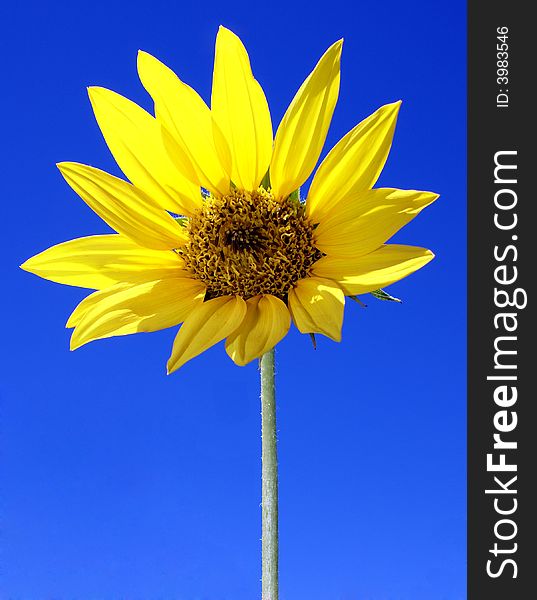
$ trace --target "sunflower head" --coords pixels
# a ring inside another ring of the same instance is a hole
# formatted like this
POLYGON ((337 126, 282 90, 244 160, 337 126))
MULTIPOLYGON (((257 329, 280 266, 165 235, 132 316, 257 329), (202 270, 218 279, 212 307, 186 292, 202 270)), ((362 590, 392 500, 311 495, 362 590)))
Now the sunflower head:
POLYGON ((271 350, 286 334, 292 321, 301 333, 321 334, 340 341, 345 297, 376 291, 414 272, 432 259, 430 250, 385 242, 438 196, 429 192, 374 187, 389 153, 400 103, 387 104, 354 127, 331 150, 316 171, 304 203, 297 193, 317 165, 339 93, 342 40, 329 47, 297 92, 274 135, 265 92, 252 74, 249 57, 239 37, 221 26, 217 38, 210 107, 169 68, 144 51, 138 54, 139 77, 155 103, 155 116, 111 90, 95 87, 88 90, 95 115, 109 148, 129 182, 78 162, 58 165, 69 186, 118 233, 81 238, 55 246, 26 261, 21 267, 53 281, 95 290, 78 305, 66 324, 73 328, 72 349, 97 339, 165 328, 181 324, 168 365, 169 373, 224 338, 229 356, 241 366, 271 350))

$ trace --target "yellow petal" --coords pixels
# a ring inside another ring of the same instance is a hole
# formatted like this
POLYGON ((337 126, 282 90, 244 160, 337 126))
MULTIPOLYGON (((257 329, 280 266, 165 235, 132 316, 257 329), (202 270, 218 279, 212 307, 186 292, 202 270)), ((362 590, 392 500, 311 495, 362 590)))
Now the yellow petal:
POLYGON ((319 277, 309 277, 299 281, 293 289, 288 293, 288 300, 289 308, 295 324, 301 333, 320 333, 336 341, 340 341, 345 301, 343 292, 337 284, 332 280, 319 277))
POLYGON ((217 35, 213 81, 211 108, 214 118, 228 143, 232 158, 231 179, 238 188, 251 191, 257 189, 270 164, 272 149, 272 127, 270 113, 264 92, 253 76, 247 52, 240 39, 229 30, 221 26, 217 35))
POLYGON ((68 327, 76 325, 71 338, 71 349, 75 349, 93 340, 142 332, 150 332, 170 327, 181 323, 197 305, 202 303, 206 290, 202 283, 193 279, 176 278, 131 285, 120 284, 94 293, 80 303, 68 321, 68 327))
POLYGON ((171 355, 168 364, 168 373, 173 372, 190 360, 233 333, 240 325, 245 316, 247 310, 245 301, 238 296, 222 296, 208 301, 196 307, 186 320, 180 329, 175 339, 171 355))
POLYGON ((182 260, 175 252, 168 250, 154 250, 139 246, 126 237, 113 234, 83 237, 55 245, 29 259, 21 265, 21 268, 48 280, 63 284, 93 289, 101 289, 121 282, 134 283, 181 276, 184 265, 182 260))
POLYGON ((287 196, 304 183, 314 169, 324 144, 339 92, 340 72, 340 60, 342 45, 342 39, 328 49, 298 91, 286 112, 276 134, 274 152, 270 169, 271 181, 274 195, 279 198, 287 196))
POLYGON ((276 346, 279 341, 286 335, 290 326, 290 314, 285 304, 279 299, 271 295, 264 295, 251 298, 246 301, 247 313, 239 328, 226 339, 226 350, 228 354, 236 364, 242 366, 259 357, 276 346))
POLYGON ((187 239, 185 231, 169 214, 153 202, 145 193, 124 181, 100 170, 83 164, 65 162, 57 164, 63 176, 76 193, 110 226, 119 233, 125 235, 140 245, 158 250, 173 249, 183 244, 187 239))
POLYGON ((439 195, 429 192, 380 188, 356 193, 347 197, 332 208, 326 217, 322 219, 315 231, 316 247, 324 253, 336 257, 357 257, 371 252, 383 244, 402 227, 408 223, 424 208, 436 200, 439 195))
POLYGON ((399 108, 401 103, 397 102, 384 106, 360 123, 339 141, 329 153, 318 168, 308 193, 307 203, 307 212, 316 223, 323 219, 333 206, 350 194, 370 189, 376 182, 386 161, 391 145, 399 108))
POLYGON ((213 131, 215 127, 210 110, 197 92, 180 80, 173 71, 149 54, 141 51, 138 54, 138 72, 143 85, 154 100, 157 119, 169 132, 182 152, 176 158, 187 176, 203 187, 214 193, 224 195, 229 193, 230 185, 230 164, 223 164, 216 147, 213 131))
POLYGON ((419 247, 390 244, 382 247, 368 254, 355 259, 336 258, 328 256, 322 258, 314 264, 313 271, 315 275, 332 279, 338 283, 347 295, 363 294, 389 285, 409 275, 422 267, 434 258, 434 254, 429 250, 419 247))
MULTIPOLYGON (((111 286, 97 291, 88 295, 78 304, 70 315, 65 326, 67 328, 74 328, 82 319, 87 312, 106 298, 114 295, 122 291, 127 290, 133 287, 133 284, 125 283, 118 283, 111 286)), ((150 283, 154 283, 152 280, 150 283)))
POLYGON ((90 87, 88 91, 95 115, 106 142, 116 161, 129 180, 137 187, 143 190, 164 209, 180 214, 190 215, 201 206, 201 196, 199 187, 187 179, 185 175, 176 168, 165 148, 162 128, 155 118, 131 101, 116 93, 101 87, 90 87))

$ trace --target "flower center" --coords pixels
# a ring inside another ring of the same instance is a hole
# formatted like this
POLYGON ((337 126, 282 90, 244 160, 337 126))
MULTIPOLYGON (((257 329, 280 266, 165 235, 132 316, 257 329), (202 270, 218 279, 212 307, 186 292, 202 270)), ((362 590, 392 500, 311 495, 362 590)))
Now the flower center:
POLYGON ((299 280, 309 275, 311 266, 322 256, 314 244, 313 226, 306 216, 304 207, 299 202, 288 199, 279 202, 266 190, 259 188, 256 192, 233 191, 225 197, 211 197, 205 200, 202 208, 188 221, 189 242, 177 251, 185 262, 186 268, 206 285, 208 299, 226 295, 239 295, 246 299, 259 294, 270 294, 285 300, 288 292, 299 280))

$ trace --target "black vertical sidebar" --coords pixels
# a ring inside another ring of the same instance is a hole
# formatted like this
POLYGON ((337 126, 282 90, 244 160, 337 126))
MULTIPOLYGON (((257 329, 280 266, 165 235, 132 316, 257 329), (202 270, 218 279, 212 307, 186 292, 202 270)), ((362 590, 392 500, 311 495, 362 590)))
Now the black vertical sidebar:
POLYGON ((537 552, 535 518, 537 511, 537 429, 536 410, 537 353, 533 339, 535 332, 533 281, 537 273, 537 232, 536 228, 537 189, 529 184, 537 174, 537 116, 535 90, 536 31, 529 13, 530 3, 469 0, 468 11, 468 600, 526 600, 537 597, 537 552))

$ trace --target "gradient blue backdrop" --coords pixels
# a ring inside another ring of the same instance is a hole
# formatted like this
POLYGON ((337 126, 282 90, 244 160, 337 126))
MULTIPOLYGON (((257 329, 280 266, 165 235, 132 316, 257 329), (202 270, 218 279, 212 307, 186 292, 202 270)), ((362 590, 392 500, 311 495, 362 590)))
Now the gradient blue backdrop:
POLYGON ((70 354, 65 319, 86 292, 41 280, 16 268, 24 259, 55 243, 108 229, 63 182, 54 164, 65 159, 85 162, 119 174, 93 119, 85 88, 92 83, 112 88, 149 108, 150 103, 136 75, 136 52, 140 47, 160 57, 209 99, 215 34, 220 23, 240 34, 249 51, 256 76, 265 87, 276 125, 294 93, 326 48, 338 38, 345 37, 340 98, 327 143, 327 147, 380 105, 402 98, 403 104, 392 152, 380 184, 438 191, 443 197, 395 237, 398 242, 432 247, 438 257, 428 267, 389 289, 406 301, 401 306, 369 299, 367 310, 349 301, 341 345, 322 339, 313 352, 309 338, 292 331, 278 349, 278 403, 281 499, 281 600, 457 600, 465 597, 465 3, 461 1, 243 2, 63 2, 26 2, 2 8, 2 239, 3 251, 1 418, 1 598, 8 600, 249 600, 260 597, 260 420, 257 365, 237 368, 218 345, 168 378, 164 370, 174 330, 97 342, 70 354))

